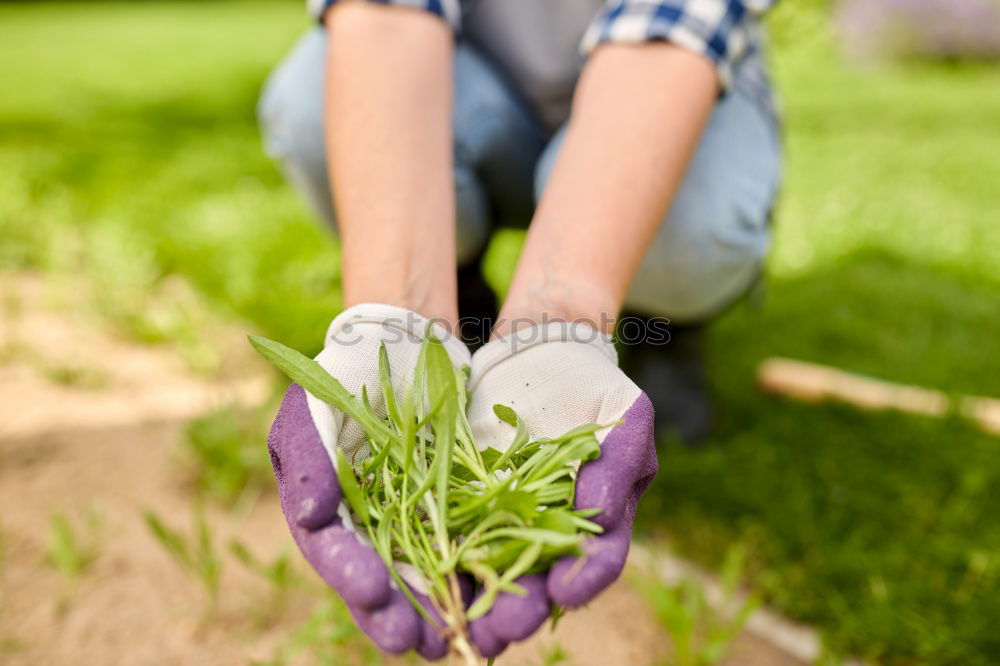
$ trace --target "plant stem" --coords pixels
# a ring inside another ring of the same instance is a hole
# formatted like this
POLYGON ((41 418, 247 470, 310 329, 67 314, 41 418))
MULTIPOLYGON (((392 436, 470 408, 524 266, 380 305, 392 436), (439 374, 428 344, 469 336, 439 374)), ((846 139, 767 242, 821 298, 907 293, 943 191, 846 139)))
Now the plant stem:
POLYGON ((475 650, 472 646, 467 636, 464 633, 453 638, 451 642, 452 654, 452 662, 456 664, 461 664, 464 666, 479 666, 480 662, 479 658, 475 650))

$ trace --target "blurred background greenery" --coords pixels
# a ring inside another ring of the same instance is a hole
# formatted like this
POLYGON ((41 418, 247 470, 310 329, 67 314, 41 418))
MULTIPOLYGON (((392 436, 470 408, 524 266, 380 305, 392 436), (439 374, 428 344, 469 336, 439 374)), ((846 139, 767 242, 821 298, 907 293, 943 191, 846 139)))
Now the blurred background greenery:
MULTIPOLYGON (((783 2, 770 19, 775 77, 784 99, 787 147, 786 177, 764 305, 738 307, 711 330, 711 369, 721 421, 708 449, 690 452, 664 441, 660 476, 642 510, 641 529, 666 535, 684 556, 717 567, 732 542, 748 543, 751 580, 769 604, 820 628, 830 650, 888 664, 995 664, 1000 658, 1000 442, 958 421, 795 404, 760 395, 754 385, 754 367, 767 355, 789 356, 953 392, 1000 396, 1000 66, 955 56, 858 63, 844 57, 830 6, 822 0, 783 2)), ((9 3, 0 6, 0 276, 26 270, 96 285, 93 310, 139 341, 181 343, 194 367, 211 374, 213 354, 199 347, 199 323, 206 317, 225 317, 304 350, 317 350, 325 326, 340 307, 338 250, 261 150, 253 108, 264 76, 309 24, 298 0, 229 2, 9 3)), ((231 426, 224 420, 193 426, 192 442, 211 450, 213 431, 258 448, 264 424, 231 426)), ((521 240, 517 231, 499 234, 489 254, 490 280, 502 289, 521 240)), ((232 480, 205 480, 231 493, 232 480)), ((246 468, 259 471, 261 458, 250 456, 246 468)))

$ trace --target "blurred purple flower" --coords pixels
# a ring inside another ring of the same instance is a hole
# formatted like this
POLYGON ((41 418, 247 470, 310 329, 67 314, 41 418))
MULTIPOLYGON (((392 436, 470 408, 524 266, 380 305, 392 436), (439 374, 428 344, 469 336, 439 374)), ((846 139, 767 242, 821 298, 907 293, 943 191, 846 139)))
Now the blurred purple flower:
POLYGON ((908 57, 990 59, 1000 57, 1000 0, 841 0, 837 12, 837 25, 845 47, 849 53, 866 58, 908 57))

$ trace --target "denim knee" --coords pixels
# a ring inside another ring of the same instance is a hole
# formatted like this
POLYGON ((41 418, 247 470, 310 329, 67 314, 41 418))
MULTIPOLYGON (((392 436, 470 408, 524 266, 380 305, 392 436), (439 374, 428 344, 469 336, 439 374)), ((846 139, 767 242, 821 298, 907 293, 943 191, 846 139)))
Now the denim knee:
POLYGON ((647 314, 663 316, 680 323, 692 323, 702 321, 719 312, 749 289, 759 277, 770 243, 770 234, 767 208, 752 205, 747 201, 717 193, 717 197, 686 201, 678 200, 647 253, 628 292, 625 307, 647 314))
POLYGON ((334 209, 330 191, 323 134, 326 38, 324 29, 317 27, 305 35, 272 73, 265 84, 257 108, 258 120, 266 152, 280 163, 288 179, 304 196, 316 214, 332 228, 335 223, 334 209))

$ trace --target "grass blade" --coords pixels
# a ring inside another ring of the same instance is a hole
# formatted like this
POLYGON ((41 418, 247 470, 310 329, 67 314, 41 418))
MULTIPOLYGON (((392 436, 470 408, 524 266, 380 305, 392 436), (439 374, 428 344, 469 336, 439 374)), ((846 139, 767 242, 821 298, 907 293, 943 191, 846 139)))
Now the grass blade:
POLYGON ((282 371, 292 380, 317 398, 339 409, 359 423, 368 434, 378 440, 385 440, 389 438, 390 432, 387 426, 373 410, 367 409, 328 372, 316 361, 285 345, 259 336, 249 336, 250 343, 259 353, 282 371))
POLYGON ((470 621, 478 618, 488 612, 502 588, 530 570, 541 554, 543 545, 540 541, 535 541, 525 548, 514 563, 501 575, 498 584, 487 589, 479 599, 470 606, 467 612, 467 616, 470 621))
POLYGON ((359 516, 365 524, 370 524, 370 516, 366 499, 356 479, 354 471, 342 449, 336 448, 336 472, 342 493, 352 511, 359 516))
POLYGON ((395 397, 395 392, 392 388, 390 367, 387 349, 384 342, 380 345, 379 354, 379 376, 382 391, 388 416, 396 425, 397 429, 402 429, 402 422, 398 406, 395 397))
POLYGON ((519 418, 514 410, 507 406, 500 404, 496 404, 493 408, 495 413, 500 419, 516 428, 514 437, 511 444, 496 462, 491 467, 490 471, 493 472, 503 468, 514 455, 528 443, 529 436, 526 425, 523 420, 519 418))

